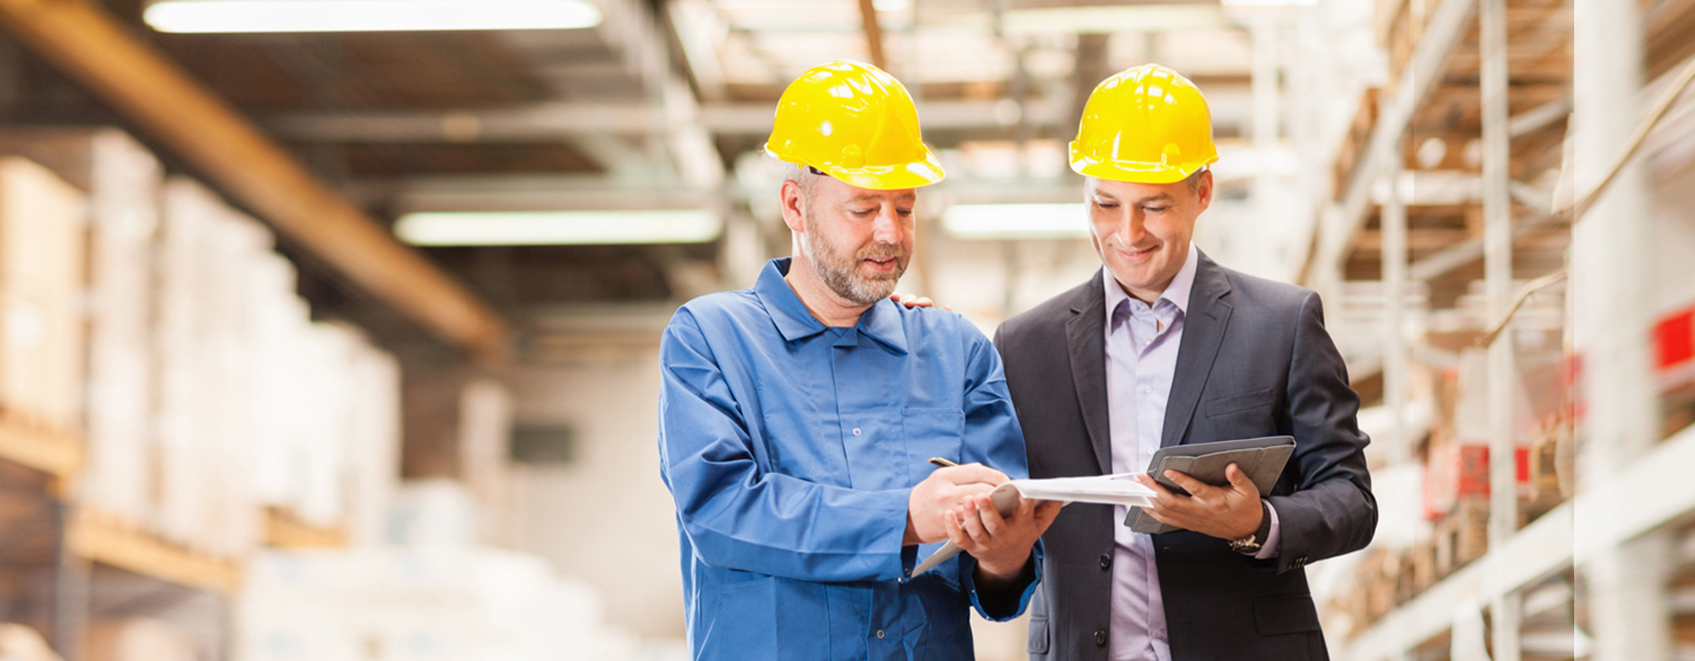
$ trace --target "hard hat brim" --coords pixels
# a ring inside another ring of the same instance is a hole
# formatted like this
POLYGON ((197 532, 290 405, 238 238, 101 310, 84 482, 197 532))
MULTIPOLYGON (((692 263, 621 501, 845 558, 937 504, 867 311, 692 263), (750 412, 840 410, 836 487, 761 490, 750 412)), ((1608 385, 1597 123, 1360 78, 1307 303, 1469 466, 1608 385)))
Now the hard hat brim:
POLYGON ((945 178, 945 173, 935 154, 927 146, 923 147, 923 158, 909 163, 890 165, 874 165, 851 168, 828 162, 817 163, 799 159, 793 155, 780 153, 767 144, 765 148, 766 153, 780 160, 802 166, 810 166, 832 177, 859 188, 874 190, 896 190, 922 187, 937 183, 945 178))
POLYGON ((1166 184, 1182 181, 1218 160, 1216 154, 1205 160, 1174 164, 1127 161, 1102 161, 1079 156, 1074 148, 1070 165, 1072 170, 1082 175, 1123 182, 1150 184, 1166 184))

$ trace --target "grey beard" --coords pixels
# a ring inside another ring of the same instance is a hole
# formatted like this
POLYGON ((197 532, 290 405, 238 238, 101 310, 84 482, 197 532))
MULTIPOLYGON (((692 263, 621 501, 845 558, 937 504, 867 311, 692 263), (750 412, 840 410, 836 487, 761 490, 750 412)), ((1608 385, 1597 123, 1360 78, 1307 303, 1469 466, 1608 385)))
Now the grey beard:
POLYGON ((837 263, 829 248, 820 237, 813 233, 807 233, 806 238, 814 266, 826 286, 843 298, 861 305, 870 305, 890 296, 907 266, 903 260, 889 277, 861 278, 857 272, 857 265, 862 256, 856 255, 852 264, 837 263))

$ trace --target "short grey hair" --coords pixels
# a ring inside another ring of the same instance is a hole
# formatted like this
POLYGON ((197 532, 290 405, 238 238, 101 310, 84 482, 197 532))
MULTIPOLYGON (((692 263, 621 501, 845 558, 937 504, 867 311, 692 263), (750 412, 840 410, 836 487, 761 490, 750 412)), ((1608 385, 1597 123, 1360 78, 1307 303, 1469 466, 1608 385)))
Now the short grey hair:
POLYGON ((820 175, 814 173, 805 165, 796 165, 791 168, 786 168, 785 181, 794 182, 800 190, 804 199, 810 202, 813 197, 820 175))
POLYGON ((1191 192, 1197 191, 1202 173, 1210 171, 1208 167, 1203 166, 1187 177, 1183 180, 1191 192))

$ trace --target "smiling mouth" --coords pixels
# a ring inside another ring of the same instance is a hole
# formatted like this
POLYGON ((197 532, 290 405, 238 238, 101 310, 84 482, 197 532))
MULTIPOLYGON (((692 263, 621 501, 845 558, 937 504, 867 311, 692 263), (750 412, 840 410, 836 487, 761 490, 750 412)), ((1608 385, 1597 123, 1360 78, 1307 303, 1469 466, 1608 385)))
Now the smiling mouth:
POLYGON ((1161 246, 1156 244, 1147 248, 1138 250, 1130 249, 1120 249, 1120 252, 1133 259, 1142 257, 1147 255, 1158 249, 1161 246))

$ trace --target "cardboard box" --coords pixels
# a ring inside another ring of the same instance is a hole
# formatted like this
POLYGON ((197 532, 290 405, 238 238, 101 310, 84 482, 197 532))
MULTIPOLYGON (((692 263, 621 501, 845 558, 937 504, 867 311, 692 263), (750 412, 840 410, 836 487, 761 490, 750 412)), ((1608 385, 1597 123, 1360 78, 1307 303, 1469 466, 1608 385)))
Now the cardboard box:
POLYGON ((1451 513, 1435 524, 1435 540, 1436 572, 1439 577, 1444 577, 1485 554, 1488 546, 1488 496, 1472 496, 1460 499, 1451 513))
POLYGON ((54 653, 44 639, 35 629, 21 624, 11 623, 0 623, 0 659, 7 661, 62 661, 61 657, 54 653))
POLYGON ((199 649, 192 639, 165 622, 149 619, 98 620, 90 625, 86 661, 200 661, 199 649))
POLYGON ((19 157, 0 157, 0 413, 8 423, 73 437, 81 437, 84 385, 85 328, 82 311, 84 287, 87 206, 83 194, 43 167, 19 157))
POLYGON ((83 502, 134 521, 146 521, 152 514, 148 466, 153 462, 149 435, 151 407, 153 255, 163 168, 143 146, 119 130, 111 128, 34 128, 0 131, 0 153, 19 155, 41 164, 87 196, 88 220, 87 263, 87 322, 86 443, 85 463, 77 494, 83 502))

